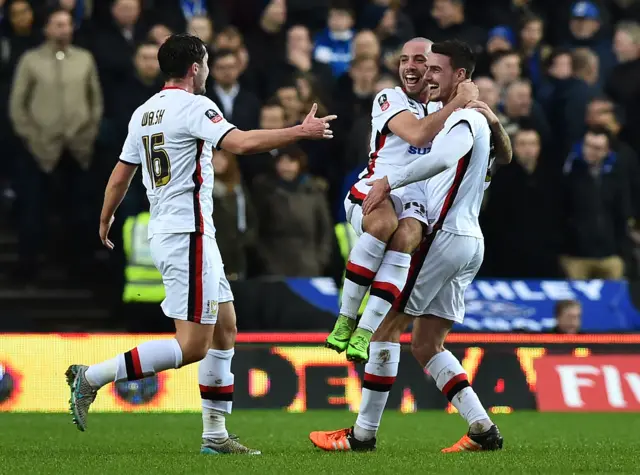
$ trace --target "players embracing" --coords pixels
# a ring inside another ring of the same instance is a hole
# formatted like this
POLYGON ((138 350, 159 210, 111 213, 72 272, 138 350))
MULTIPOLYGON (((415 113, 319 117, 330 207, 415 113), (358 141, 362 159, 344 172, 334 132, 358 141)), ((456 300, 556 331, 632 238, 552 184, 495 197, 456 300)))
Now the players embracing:
MULTIPOLYGON (((510 140, 495 115, 483 102, 471 101, 465 108, 451 113, 427 153, 378 179, 369 180, 370 189, 363 201, 362 211, 365 219, 386 203, 397 189, 403 190, 404 210, 392 241, 407 243, 406 250, 419 249, 413 254, 411 265, 412 272, 393 310, 388 313, 372 338, 364 377, 360 412, 353 427, 336 431, 311 433, 310 438, 314 445, 328 451, 375 450, 377 432, 390 390, 397 374, 400 355, 400 336, 413 321, 412 354, 434 379, 438 387, 468 423, 469 432, 445 452, 496 450, 502 448, 503 439, 471 387, 465 370, 455 356, 444 348, 445 339, 454 324, 464 319, 464 292, 481 267, 484 251, 484 242, 478 219, 484 191, 488 185, 494 157, 498 164, 508 164, 511 159, 510 140), (427 230, 427 237, 423 240, 423 229, 427 230)), ((459 86, 469 80, 475 68, 474 54, 469 46, 456 40, 434 44, 425 64, 425 79, 431 102, 442 102, 444 111, 457 99, 459 86)))

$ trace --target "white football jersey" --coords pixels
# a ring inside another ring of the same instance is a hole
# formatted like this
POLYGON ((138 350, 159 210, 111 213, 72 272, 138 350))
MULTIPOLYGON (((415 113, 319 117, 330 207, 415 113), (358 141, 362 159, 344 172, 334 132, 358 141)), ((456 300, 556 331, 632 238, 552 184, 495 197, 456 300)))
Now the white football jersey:
POLYGON ((134 112, 129 125, 128 134, 119 159, 127 164, 142 165, 142 175, 150 205, 149 238, 157 233, 187 233, 196 232, 215 237, 215 230, 212 217, 214 176, 212 161, 212 147, 219 148, 220 142, 235 126, 227 122, 214 102, 205 96, 195 95, 178 88, 169 87, 154 95, 134 112))
MULTIPOLYGON (((453 234, 483 238, 478 219, 492 159, 490 155, 491 149, 491 132, 486 118, 478 112, 472 109, 461 109, 453 113, 446 122, 444 128, 433 141, 433 148, 438 147, 438 141, 446 141, 447 134, 453 127, 462 122, 469 124, 473 138, 473 145, 470 151, 458 161, 457 165, 429 179, 424 182, 427 199, 427 215, 431 224, 453 234)), ((446 147, 445 143, 441 144, 446 147)))
POLYGON ((359 179, 375 176, 383 176, 398 168, 402 167, 428 152, 428 146, 421 148, 412 146, 391 132, 388 127, 389 120, 404 111, 410 111, 418 119, 424 118, 427 110, 423 104, 410 98, 400 87, 383 89, 375 98, 372 109, 372 127, 369 162, 367 168, 360 174, 359 179))

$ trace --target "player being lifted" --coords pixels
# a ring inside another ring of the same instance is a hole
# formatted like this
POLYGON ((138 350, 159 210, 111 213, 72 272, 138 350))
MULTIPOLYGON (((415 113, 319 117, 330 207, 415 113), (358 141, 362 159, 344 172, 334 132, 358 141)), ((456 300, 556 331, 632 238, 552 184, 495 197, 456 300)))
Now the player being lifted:
POLYGON ((112 359, 91 366, 71 365, 66 374, 71 391, 70 406, 74 421, 82 432, 86 429, 88 411, 99 389, 110 382, 140 379, 168 369, 177 368, 200 361, 199 382, 203 411, 203 453, 259 453, 228 437, 224 415, 231 412, 234 377, 230 370, 236 331, 233 299, 216 242, 212 216, 214 176, 212 161, 212 146, 238 154, 252 154, 283 147, 302 139, 331 139, 332 135, 328 122, 336 117, 315 118, 316 104, 301 125, 285 129, 242 131, 226 121, 217 106, 202 93, 209 73, 207 51, 203 42, 195 36, 181 34, 170 37, 161 47, 158 54, 159 65, 167 80, 165 87, 134 112, 120 158, 107 184, 100 222, 100 237, 105 247, 114 248, 108 236, 115 212, 125 195, 136 170, 140 166, 150 205, 149 239, 152 258, 162 276, 166 294, 161 306, 165 314, 175 322, 176 333, 173 339, 148 341, 112 359))
MULTIPOLYGON (((326 450, 374 450, 376 445, 376 435, 389 392, 397 375, 400 352, 400 336, 413 320, 412 353, 420 364, 434 379, 438 387, 468 423, 469 432, 445 452, 494 450, 502 448, 503 439, 471 387, 466 373, 459 361, 443 347, 446 337, 455 322, 462 322, 464 317, 464 293, 479 269, 483 260, 484 242, 478 219, 491 161, 492 130, 497 162, 504 165, 511 160, 511 145, 496 116, 484 103, 474 101, 469 108, 454 112, 434 141, 429 154, 375 182, 364 203, 365 216, 386 200, 392 190, 406 185, 405 198, 409 203, 426 204, 426 217, 422 219, 412 215, 400 222, 420 220, 404 230, 416 230, 404 239, 420 242, 420 224, 428 226, 432 231, 414 255, 414 264, 418 272, 409 278, 398 313, 390 311, 374 336, 371 346, 371 359, 365 368, 361 408, 355 425, 351 428, 328 432, 313 432, 309 436, 314 445, 326 450)), ((474 54, 466 44, 454 41, 434 44, 427 61, 427 78, 432 100, 450 103, 460 82, 470 78, 475 66, 474 54)))
MULTIPOLYGON (((370 338, 404 287, 410 267, 412 249, 402 244, 387 250, 387 245, 398 226, 398 217, 403 208, 402 189, 395 190, 366 217, 362 211, 362 204, 369 190, 368 182, 403 169, 406 165, 428 151, 429 144, 444 125, 446 119, 458 108, 464 107, 478 96, 477 86, 468 81, 457 86, 459 94, 439 111, 426 115, 427 92, 425 81, 426 61, 432 42, 423 38, 414 38, 403 46, 399 69, 402 88, 386 89, 377 94, 372 107, 372 132, 369 164, 345 198, 346 217, 359 237, 351 252, 347 263, 339 316, 331 333, 326 340, 326 346, 339 352, 346 350, 347 360, 366 363, 370 338), (361 319, 357 322, 358 311, 369 287, 371 287, 370 296, 361 319)), ((409 211, 419 213, 420 210, 413 209, 409 211)))

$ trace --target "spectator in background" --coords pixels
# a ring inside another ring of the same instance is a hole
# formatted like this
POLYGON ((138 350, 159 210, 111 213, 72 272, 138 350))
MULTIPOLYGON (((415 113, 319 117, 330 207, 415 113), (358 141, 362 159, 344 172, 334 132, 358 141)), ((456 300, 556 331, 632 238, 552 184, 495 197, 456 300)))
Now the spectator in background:
POLYGON ((292 79, 281 85, 276 92, 276 97, 283 106, 285 113, 285 127, 293 126, 299 123, 303 112, 302 103, 299 92, 295 83, 295 79, 292 79))
MULTIPOLYGON (((272 72, 270 67, 283 61, 284 46, 286 41, 285 30, 285 26, 288 12, 287 5, 285 0, 269 0, 266 5, 260 16, 257 27, 249 32, 246 41, 248 52, 251 59, 251 65, 254 70, 264 78, 259 82, 267 82, 272 72)), ((262 96, 266 95, 266 91, 264 87, 257 92, 262 96)), ((256 84, 257 89, 261 87, 261 84, 256 84)))
POLYGON ((187 33, 198 37, 211 49, 213 45, 214 35, 214 29, 212 21, 205 15, 194 15, 189 21, 187 27, 187 33))
POLYGON ((517 52, 511 50, 509 51, 501 51, 497 53, 491 58, 490 71, 492 76, 500 90, 501 98, 506 91, 506 87, 521 76, 521 59, 517 52))
POLYGON ((354 36, 353 45, 353 57, 362 56, 369 56, 379 58, 381 57, 381 45, 375 33, 370 30, 361 30, 354 36))
POLYGON ((498 168, 493 177, 482 219, 487 251, 487 263, 482 274, 500 278, 549 278, 559 276, 558 262, 559 238, 557 231, 559 224, 559 217, 557 213, 559 174, 541 160, 541 143, 538 131, 524 123, 522 128, 516 132, 513 138, 514 160, 509 166, 498 168))
POLYGON ((335 123, 335 127, 336 132, 342 131, 358 117, 364 115, 370 116, 371 112, 372 102, 376 93, 375 86, 379 71, 378 58, 370 56, 357 56, 352 62, 348 73, 341 78, 336 85, 333 95, 335 99, 335 108, 338 118, 335 123))
POLYGON ((640 24, 636 22, 622 22, 617 26, 615 35, 614 48, 619 63, 613 70, 606 85, 606 92, 612 99, 623 107, 626 118, 625 125, 621 133, 621 138, 629 143, 636 151, 640 151, 640 28, 640 24))
POLYGON ((173 32, 170 28, 163 24, 154 24, 150 29, 147 35, 146 40, 154 43, 160 47, 173 32))
POLYGON ((292 146, 280 151, 276 159, 275 176, 263 176, 256 179, 254 186, 255 203, 260 224, 259 227, 258 252, 265 274, 295 277, 313 277, 323 275, 330 258, 334 236, 326 195, 326 185, 323 181, 310 176, 306 172, 306 157, 299 147, 292 146))
POLYGON ((214 25, 226 25, 228 21, 223 4, 224 3, 217 0, 154 0, 151 13, 156 21, 165 25, 174 31, 178 32, 182 32, 186 31, 188 23, 196 16, 206 16, 212 19, 214 25))
POLYGON ((431 14, 433 21, 430 25, 426 25, 424 30, 418 29, 417 34, 423 36, 430 38, 433 42, 438 42, 455 38, 464 41, 471 45, 476 47, 478 51, 486 42, 486 32, 481 28, 471 24, 466 21, 464 0, 434 0, 431 14))
POLYGON ((146 36, 148 30, 140 20, 140 0, 115 0, 111 8, 112 20, 111 24, 94 33, 93 48, 105 95, 106 115, 112 116, 111 109, 115 96, 121 92, 121 84, 123 79, 127 81, 133 76, 133 66, 132 62, 136 49, 136 44, 146 36))
POLYGON ((73 37, 73 23, 69 12, 57 10, 50 14, 45 28, 46 42, 39 47, 28 51, 21 58, 17 68, 10 99, 10 116, 16 133, 24 143, 24 151, 17 164, 18 192, 20 224, 20 277, 32 279, 37 271, 37 257, 46 237, 46 218, 47 188, 51 186, 54 174, 64 173, 64 188, 70 195, 69 210, 61 215, 68 220, 66 242, 71 248, 70 264, 72 272, 87 271, 90 266, 89 256, 91 239, 95 232, 92 217, 91 200, 92 192, 87 173, 92 161, 94 143, 102 115, 103 98, 94 59, 88 51, 71 45, 73 37))
POLYGON ((582 306, 580 302, 576 300, 559 300, 554 307, 554 316, 556 320, 556 325, 552 330, 553 333, 564 334, 580 334, 581 326, 582 306))
POLYGON ((486 103, 491 109, 499 113, 498 108, 500 99, 499 90, 495 82, 489 77, 482 76, 474 78, 474 80, 479 90, 479 100, 486 103))
POLYGON ((291 79, 297 73, 312 73, 317 79, 319 84, 323 84, 330 92, 333 81, 333 73, 330 66, 317 61, 313 57, 313 45, 311 42, 309 30, 304 26, 296 25, 287 30, 286 45, 286 51, 284 60, 277 64, 267 72, 271 86, 269 89, 272 91, 281 84, 291 79))
POLYGON ((600 10, 596 4, 590 1, 578 1, 573 6, 571 10, 571 18, 569 24, 571 37, 567 46, 571 48, 587 48, 595 52, 599 59, 600 69, 600 77, 601 81, 599 84, 602 88, 604 79, 608 77, 616 62, 614 55, 612 55, 612 45, 611 41, 602 25, 600 10))
POLYGON ((598 86, 599 70, 598 55, 585 48, 576 48, 572 55, 573 77, 567 81, 567 85, 563 95, 556 94, 556 100, 553 106, 561 119, 552 125, 560 137, 564 137, 571 145, 580 139, 584 131, 584 118, 586 114, 587 105, 592 99, 601 93, 598 86))
POLYGON ((327 28, 319 33, 314 39, 314 57, 316 61, 326 64, 331 66, 334 78, 338 78, 348 70, 352 57, 352 43, 354 35, 353 27, 355 22, 355 14, 349 4, 348 0, 334 0, 328 10, 327 28))
POLYGON ((583 280, 595 278, 612 279, 622 279, 624 272, 624 264, 622 258, 628 245, 627 237, 631 215, 628 183, 617 163, 617 156, 611 149, 612 137, 608 130, 601 128, 590 128, 586 133, 582 142, 577 145, 565 163, 562 189, 565 195, 562 201, 565 244, 560 262, 567 277, 571 279, 583 280))
POLYGON ((317 115, 321 117, 329 114, 329 107, 327 107, 327 99, 322 93, 315 77, 309 73, 297 73, 295 77, 297 87, 302 104, 302 110, 310 110, 313 104, 316 103, 317 107, 317 115))
MULTIPOLYGON (((391 2, 388 0, 377 0, 364 7, 362 15, 362 27, 367 29, 374 30, 380 43, 383 56, 394 53, 401 49, 405 42, 416 36, 415 31, 411 19, 398 7, 397 2, 391 2)), ((353 57, 366 53, 354 51, 353 57)), ((366 52, 375 56, 381 56, 379 51, 376 55, 372 52, 366 52)))
POLYGON ((248 192, 244 185, 235 156, 229 152, 220 150, 214 150, 213 155, 216 182, 213 190, 214 210, 213 217, 216 230, 216 238, 224 264, 225 274, 229 280, 246 279, 247 269, 247 251, 254 245, 257 231, 257 220, 253 204, 248 192))
MULTIPOLYGON (((273 168, 273 159, 277 154, 279 150, 272 150, 272 151, 254 155, 238 157, 241 172, 241 176, 245 179, 245 183, 252 184, 257 176, 269 173, 273 168)), ((263 105, 260 110, 259 127, 261 129, 269 130, 286 128, 286 120, 285 111, 278 98, 272 98, 263 105)))
POLYGON ((573 76, 573 65, 571 51, 567 49, 558 49, 552 51, 550 55, 544 63, 545 73, 541 83, 536 91, 536 96, 541 105, 548 116, 554 113, 554 94, 561 83, 569 79, 573 76))
POLYGON ((543 44, 544 24, 540 16, 533 14, 529 14, 522 17, 519 35, 519 49, 522 60, 524 75, 530 79, 535 90, 538 90, 543 78, 543 62, 550 53, 550 48, 543 44))
POLYGON ((478 56, 478 63, 476 69, 476 75, 484 75, 489 74, 490 70, 491 60, 495 55, 502 52, 515 50, 515 36, 510 27, 504 25, 495 27, 489 31, 486 46, 482 54, 478 56))
POLYGON ((528 80, 520 79, 513 82, 507 87, 503 109, 504 119, 503 125, 510 135, 515 133, 523 122, 530 123, 539 133, 544 146, 550 143, 552 132, 546 117, 540 105, 535 102, 532 96, 532 87, 528 80))
POLYGON ((214 52, 222 50, 230 50, 234 52, 238 58, 240 75, 239 82, 250 90, 255 91, 259 91, 257 80, 258 72, 255 67, 251 63, 247 47, 245 45, 243 36, 239 30, 233 26, 227 26, 215 37, 214 44, 214 52))
POLYGON ((240 66, 238 57, 232 50, 218 50, 210 61, 211 65, 210 75, 213 80, 211 87, 207 87, 207 94, 220 108, 225 118, 242 130, 252 130, 258 127, 259 119, 258 115, 261 103, 255 94, 247 90, 239 84, 240 66))

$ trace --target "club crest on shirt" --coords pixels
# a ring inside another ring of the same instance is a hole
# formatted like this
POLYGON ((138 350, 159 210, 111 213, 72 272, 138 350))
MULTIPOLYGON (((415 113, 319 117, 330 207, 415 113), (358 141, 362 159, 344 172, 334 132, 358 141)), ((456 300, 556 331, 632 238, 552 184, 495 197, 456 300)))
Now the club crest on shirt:
POLYGON ((215 110, 211 109, 210 109, 205 112, 205 115, 212 121, 210 122, 216 123, 221 122, 222 118, 215 110))
POLYGON ((378 99, 378 102, 380 107, 382 111, 386 111, 390 106, 386 94, 382 94, 378 99))

